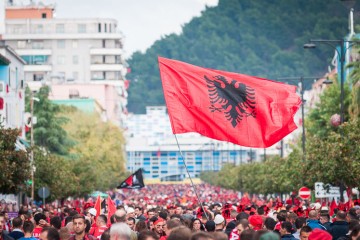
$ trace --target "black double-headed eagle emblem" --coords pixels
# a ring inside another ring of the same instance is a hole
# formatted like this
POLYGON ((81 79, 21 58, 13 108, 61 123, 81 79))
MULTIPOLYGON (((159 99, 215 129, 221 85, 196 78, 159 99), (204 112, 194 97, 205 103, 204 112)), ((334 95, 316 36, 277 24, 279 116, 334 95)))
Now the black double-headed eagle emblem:
POLYGON ((231 123, 234 128, 242 121, 243 117, 251 116, 256 118, 256 111, 255 90, 252 88, 244 84, 234 80, 233 79, 229 82, 224 76, 218 75, 211 79, 206 76, 203 77, 206 81, 211 105, 209 108, 211 112, 224 112, 226 119, 231 122, 231 123))

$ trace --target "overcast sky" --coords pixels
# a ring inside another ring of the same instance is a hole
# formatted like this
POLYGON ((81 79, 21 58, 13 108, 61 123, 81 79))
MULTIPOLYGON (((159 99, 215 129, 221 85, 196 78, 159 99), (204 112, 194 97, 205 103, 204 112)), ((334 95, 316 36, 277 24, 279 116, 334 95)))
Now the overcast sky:
POLYGON ((201 11, 205 9, 205 6, 216 6, 219 0, 99 0, 43 0, 44 4, 56 2, 56 18, 75 18, 82 17, 95 18, 100 17, 113 18, 118 21, 118 28, 125 36, 124 48, 125 48, 127 58, 136 50, 144 51, 154 43, 158 39, 167 34, 174 33, 180 33, 182 25, 190 21, 192 17, 201 15, 201 11))

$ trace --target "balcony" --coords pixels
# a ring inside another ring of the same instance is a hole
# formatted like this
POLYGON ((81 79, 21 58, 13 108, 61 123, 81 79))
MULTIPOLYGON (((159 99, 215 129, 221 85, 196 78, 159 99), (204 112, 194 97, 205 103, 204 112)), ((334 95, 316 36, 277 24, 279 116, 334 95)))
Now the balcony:
POLYGON ((52 50, 50 49, 17 49, 16 52, 18 55, 23 56, 27 56, 40 55, 47 56, 52 55, 52 50))
POLYGON ((119 48, 93 48, 91 49, 90 50, 90 55, 121 55, 123 54, 123 50, 119 48))
POLYGON ((52 71, 52 66, 50 65, 25 65, 24 67, 24 71, 27 72, 48 72, 52 71))
POLYGON ((119 64, 91 64, 90 67, 90 71, 124 71, 125 69, 123 65, 119 64))

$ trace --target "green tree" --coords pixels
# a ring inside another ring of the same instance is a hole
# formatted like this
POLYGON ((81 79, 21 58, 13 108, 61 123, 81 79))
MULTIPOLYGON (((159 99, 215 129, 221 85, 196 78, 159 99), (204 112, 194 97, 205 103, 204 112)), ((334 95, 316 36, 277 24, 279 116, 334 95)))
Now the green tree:
POLYGON ((78 194, 87 193, 94 190, 107 190, 117 186, 125 175, 125 165, 124 146, 125 142, 120 128, 108 122, 103 122, 97 113, 85 113, 73 107, 62 107, 62 111, 61 116, 65 116, 70 120, 63 126, 69 136, 75 143, 70 150, 70 157, 73 168, 73 172, 77 177, 78 194))
MULTIPOLYGON (((60 107, 57 105, 51 102, 48 98, 50 90, 49 86, 44 86, 33 96, 39 99, 39 101, 34 102, 34 114, 37 118, 37 122, 34 126, 34 139, 35 145, 44 147, 52 153, 61 155, 65 155, 68 153, 68 149, 72 143, 67 136, 66 131, 61 127, 67 122, 67 118, 56 116, 60 111, 60 107)), ((32 95, 28 87, 26 90, 26 111, 31 112, 30 103, 32 95)), ((30 138, 29 133, 28 134, 28 138, 30 138)))
POLYGON ((25 189, 25 182, 29 179, 30 175, 30 171, 29 157, 27 152, 22 150, 16 149, 15 144, 20 132, 18 129, 5 129, 0 123, 0 164, 1 168, 0 181, 0 193, 15 193, 19 191, 25 189))

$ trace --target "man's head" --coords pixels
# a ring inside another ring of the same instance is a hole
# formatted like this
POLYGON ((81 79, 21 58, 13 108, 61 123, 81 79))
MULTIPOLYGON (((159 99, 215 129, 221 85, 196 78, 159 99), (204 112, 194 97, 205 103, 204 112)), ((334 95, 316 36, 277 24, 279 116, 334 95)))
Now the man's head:
POLYGON ((336 215, 336 221, 346 221, 347 214, 345 213, 347 212, 342 211, 338 211, 336 215))
POLYGON ((35 223, 36 225, 40 225, 41 220, 42 220, 46 221, 46 217, 45 214, 38 212, 40 213, 36 213, 34 216, 35 223))
POLYGON ((23 232, 26 233, 32 233, 34 229, 34 224, 30 221, 25 221, 23 225, 23 232))
POLYGON ((147 215, 148 219, 150 219, 155 216, 155 209, 150 209, 147 211, 147 215))
POLYGON ((86 223, 85 222, 85 217, 82 215, 78 214, 74 216, 73 217, 73 229, 76 235, 80 235, 85 234, 86 223))
POLYGON ((52 227, 47 227, 43 228, 40 234, 40 235, 39 239, 42 240, 60 240, 60 236, 58 230, 52 227))
POLYGON ((59 230, 61 227, 61 218, 59 216, 55 216, 51 218, 50 221, 51 226, 59 230))
POLYGON ((130 240, 131 238, 131 230, 127 224, 122 222, 120 223, 116 223, 111 226, 110 231, 110 240, 130 240))
POLYGON ((182 225, 182 224, 179 220, 175 219, 171 219, 173 220, 168 220, 164 225, 164 229, 163 229, 167 237, 171 233, 172 229, 173 229, 182 225))
POLYGON ((135 216, 138 217, 142 215, 142 208, 140 206, 136 206, 135 209, 135 216))
POLYGON ((107 217, 103 214, 102 214, 98 216, 96 220, 96 224, 98 227, 105 226, 106 226, 107 222, 107 217))
POLYGON ((87 212, 87 216, 91 219, 92 222, 95 222, 95 218, 97 214, 97 210, 94 208, 89 208, 87 212))
POLYGON ((306 225, 306 218, 302 217, 300 217, 295 220, 295 225, 296 229, 300 229, 304 226, 306 225))
POLYGON ((292 226, 291 222, 287 221, 286 221, 282 223, 281 226, 280 232, 281 236, 288 234, 291 234, 292 230, 292 226))
POLYGON ((326 223, 330 221, 330 217, 329 214, 325 213, 321 213, 320 215, 320 219, 319 219, 321 224, 322 224, 326 223))
POLYGON ((220 229, 222 230, 225 226, 226 225, 224 217, 220 214, 219 214, 215 216, 214 221, 216 225, 216 230, 220 230, 220 229))
POLYGON ((21 218, 19 217, 17 217, 13 219, 12 222, 13 228, 18 228, 18 229, 22 228, 23 222, 21 218))
POLYGON ((308 240, 308 238, 312 230, 311 227, 307 226, 303 226, 300 231, 299 237, 300 235, 300 240, 308 240))
POLYGON ((130 229, 134 231, 135 229, 135 218, 131 217, 128 217, 126 222, 127 224, 130 228, 130 229))
POLYGON ((120 209, 116 210, 116 211, 114 215, 115 215, 115 221, 119 223, 120 222, 125 223, 126 219, 126 211, 123 209, 120 209))
POLYGON ((236 226, 237 231, 238 229, 238 233, 240 236, 241 232, 243 232, 245 230, 249 229, 249 223, 247 219, 242 219, 239 221, 237 221, 236 226))
POLYGON ((134 208, 130 207, 128 207, 127 212, 127 218, 130 218, 128 217, 134 218, 135 216, 135 212, 134 208))
POLYGON ((263 228, 263 221, 261 216, 257 215, 251 215, 248 220, 249 220, 249 225, 250 229, 252 229, 256 231, 257 230, 259 230, 263 228))
POLYGON ((311 210, 309 213, 309 219, 314 220, 318 220, 318 212, 315 210, 311 210))
POLYGON ((181 205, 177 205, 175 210, 175 214, 181 214, 179 215, 183 214, 183 209, 181 205))
POLYGON ((165 220, 161 218, 158 218, 158 220, 154 222, 154 230, 158 235, 162 235, 163 233, 163 228, 165 224, 165 220))

